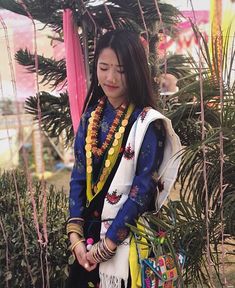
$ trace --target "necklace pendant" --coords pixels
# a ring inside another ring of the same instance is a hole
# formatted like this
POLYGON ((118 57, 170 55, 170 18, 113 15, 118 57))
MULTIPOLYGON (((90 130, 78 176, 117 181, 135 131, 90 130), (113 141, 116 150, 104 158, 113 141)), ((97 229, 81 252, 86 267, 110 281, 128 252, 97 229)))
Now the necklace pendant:
POLYGON ((92 156, 92 155, 91 151, 87 151, 86 153, 86 157, 89 158, 93 157, 92 156))
POLYGON ((112 146, 114 147, 118 145, 118 139, 114 139, 112 146))
POLYGON ((111 163, 110 160, 106 160, 105 163, 105 167, 108 168, 109 167, 111 163))
POLYGON ((125 129, 122 125, 119 129, 120 134, 121 133, 124 133, 125 129))
POLYGON ((104 167, 102 173, 103 176, 106 176, 108 172, 108 168, 104 167))
POLYGON ((89 145, 92 141, 91 136, 87 136, 86 139, 86 141, 89 145))
POLYGON ((91 150, 92 147, 91 144, 86 144, 85 147, 85 149, 87 152, 91 150))
POLYGON ((89 158, 87 160, 87 165, 92 165, 92 160, 93 159, 89 158))
POLYGON ((115 134, 115 139, 120 139, 121 138, 121 134, 122 133, 118 132, 116 133, 115 134))
POLYGON ((114 149, 115 148, 111 147, 108 152, 109 155, 113 155, 114 153, 114 149))
POLYGON ((92 166, 88 166, 87 169, 87 173, 90 173, 88 174, 92 173, 92 166))
POLYGON ((102 174, 100 177, 100 181, 104 181, 105 177, 106 176, 102 174))
POLYGON ((94 193, 96 194, 98 190, 97 186, 95 185, 93 188, 94 193))
POLYGON ((122 126, 126 127, 124 126, 127 126, 128 122, 128 121, 129 120, 126 119, 122 120, 122 124, 121 122, 122 126))

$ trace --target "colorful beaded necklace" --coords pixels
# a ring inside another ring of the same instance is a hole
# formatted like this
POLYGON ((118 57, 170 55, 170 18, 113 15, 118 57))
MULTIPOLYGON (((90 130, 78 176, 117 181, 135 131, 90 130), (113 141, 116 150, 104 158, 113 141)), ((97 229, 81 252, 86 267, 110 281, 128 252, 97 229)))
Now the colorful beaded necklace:
POLYGON ((106 139, 100 148, 97 147, 98 139, 97 141, 98 133, 98 126, 105 103, 105 98, 102 98, 99 103, 96 109, 91 114, 87 131, 85 150, 86 150, 86 166, 87 202, 88 207, 91 201, 102 189, 117 159, 120 151, 123 138, 126 127, 130 116, 134 110, 134 104, 129 104, 126 114, 126 105, 124 104, 119 107, 115 118, 111 126, 107 135, 106 139), (92 179, 93 165, 93 156, 99 157, 104 154, 104 153, 108 149, 104 159, 102 167, 101 172, 96 183, 93 183, 92 179))
POLYGON ((99 103, 96 109, 91 114, 92 117, 89 120, 91 124, 91 149, 94 156, 99 157, 103 155, 107 148, 110 144, 115 132, 126 109, 127 105, 126 103, 123 103, 118 109, 115 117, 104 142, 100 148, 97 147, 98 141, 97 136, 98 138, 98 134, 99 124, 101 119, 101 115, 105 104, 105 97, 103 97, 99 102, 99 103))

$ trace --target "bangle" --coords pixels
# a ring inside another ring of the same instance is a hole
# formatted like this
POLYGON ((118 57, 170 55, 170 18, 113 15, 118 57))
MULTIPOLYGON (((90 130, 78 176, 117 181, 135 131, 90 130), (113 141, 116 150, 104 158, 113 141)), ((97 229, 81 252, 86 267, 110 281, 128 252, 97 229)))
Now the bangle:
POLYGON ((82 239, 83 237, 83 227, 78 224, 74 223, 68 223, 66 227, 66 232, 68 236, 70 232, 71 233, 74 232, 77 233, 82 239))
POLYGON ((72 244, 71 243, 70 250, 72 251, 73 253, 73 251, 77 245, 79 245, 81 242, 85 242, 85 239, 83 238, 79 240, 72 244))
POLYGON ((104 244, 104 248, 108 250, 108 252, 112 253, 110 254, 115 253, 116 249, 112 250, 108 247, 105 236, 103 239, 104 244))
POLYGON ((68 223, 72 222, 71 223, 83 224, 84 223, 84 219, 82 218, 77 217, 73 218, 69 218, 67 221, 68 223))
POLYGON ((90 251, 91 251, 94 262, 98 263, 107 261, 112 258, 115 254, 116 253, 116 249, 113 251, 108 248, 106 243, 104 239, 102 239, 94 245, 92 247, 90 251))

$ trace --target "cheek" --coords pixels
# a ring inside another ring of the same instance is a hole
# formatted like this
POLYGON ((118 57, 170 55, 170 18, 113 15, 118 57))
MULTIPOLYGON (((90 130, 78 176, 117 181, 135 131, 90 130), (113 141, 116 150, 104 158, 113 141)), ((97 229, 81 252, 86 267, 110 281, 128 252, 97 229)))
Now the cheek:
POLYGON ((128 88, 127 87, 126 82, 126 77, 124 76, 121 77, 121 82, 124 89, 128 88))
POLYGON ((102 74, 100 70, 97 70, 97 76, 98 82, 101 82, 103 78, 103 72, 102 74))

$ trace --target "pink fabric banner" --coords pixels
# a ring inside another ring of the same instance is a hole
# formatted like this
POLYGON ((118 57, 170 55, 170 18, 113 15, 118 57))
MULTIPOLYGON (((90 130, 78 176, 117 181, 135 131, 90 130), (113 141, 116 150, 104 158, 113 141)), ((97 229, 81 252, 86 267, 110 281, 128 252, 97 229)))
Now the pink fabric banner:
POLYGON ((73 15, 71 9, 66 9, 63 13, 63 23, 64 39, 65 47, 66 63, 67 77, 69 100, 70 108, 74 133, 76 133, 81 115, 83 105, 87 91, 86 78, 83 55, 81 46, 75 24, 73 20, 73 15))
POLYGON ((172 38, 162 33, 158 35, 160 40, 157 47, 158 51, 158 56, 161 58, 165 57, 165 51, 178 54, 185 54, 188 50, 192 55, 196 46, 198 46, 198 41, 194 34, 191 23, 189 19, 199 27, 202 34, 208 41, 209 23, 209 11, 203 10, 198 11, 182 11, 184 18, 182 18, 182 22, 178 24, 177 29, 178 27, 178 33, 176 38, 172 38))

